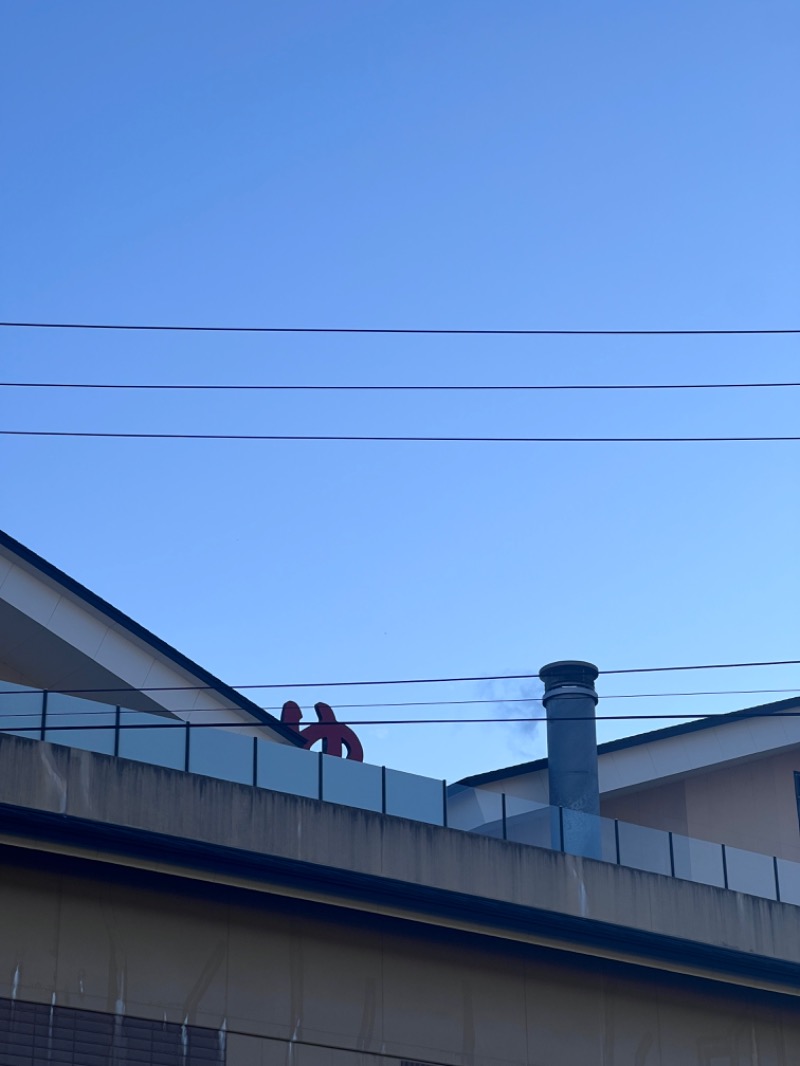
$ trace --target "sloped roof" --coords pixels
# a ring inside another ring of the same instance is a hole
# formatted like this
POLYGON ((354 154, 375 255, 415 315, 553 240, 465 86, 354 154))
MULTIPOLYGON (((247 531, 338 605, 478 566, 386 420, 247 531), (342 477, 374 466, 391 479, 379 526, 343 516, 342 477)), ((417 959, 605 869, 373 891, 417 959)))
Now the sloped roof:
POLYGON ((221 721, 254 725, 258 734, 279 742, 302 745, 299 735, 267 712, 106 601, 0 529, 0 679, 52 691, 69 690, 86 698, 189 719, 201 712, 217 711, 221 721))
MULTIPOLYGON (((800 696, 738 710, 725 714, 712 715, 688 722, 598 744, 598 757, 603 757, 630 750, 638 747, 681 738, 691 739, 707 730, 715 730, 754 719, 766 719, 778 715, 773 724, 780 720, 781 712, 796 711, 800 714, 800 696)), ((462 779, 457 783, 471 787, 478 787, 546 770, 549 762, 546 757, 516 765, 473 775, 462 779)), ((796 726, 798 730, 784 730, 778 743, 785 747, 800 742, 800 717, 788 716, 786 720, 796 726), (790 735, 796 731, 797 737, 790 735)))

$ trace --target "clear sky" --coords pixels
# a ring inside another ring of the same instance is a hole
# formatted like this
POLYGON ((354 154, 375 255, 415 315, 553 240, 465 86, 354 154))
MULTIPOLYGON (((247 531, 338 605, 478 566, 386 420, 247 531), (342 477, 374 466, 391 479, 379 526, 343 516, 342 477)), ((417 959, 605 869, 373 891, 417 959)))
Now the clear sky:
MULTIPOLYGON (((794 0, 677 0, 667 3, 514 0, 171 3, 42 2, 4 6, 0 30, 3 149, 0 315, 4 320, 448 328, 798 328, 800 323, 800 8, 794 0)), ((0 526, 231 684, 530 673, 554 658, 586 658, 605 668, 800 658, 800 443, 658 444, 503 444, 171 442, 2 438, 0 526)), ((800 380, 799 337, 548 338, 90 333, 4 329, 0 338, 3 381, 394 384, 615 383, 800 380)), ((800 389, 713 392, 456 394, 263 393, 259 394, 95 393, 0 389, 1 428, 194 432, 571 436, 800 434, 800 389)), ((504 724, 362 728, 367 760, 451 779, 545 754, 542 728, 504 724)), ((303 704, 536 697, 539 682, 263 692, 269 706, 291 697, 303 704)), ((600 679, 602 694, 800 687, 797 667, 600 679)), ((601 701, 599 714, 703 714, 766 702, 780 693, 601 701)), ((350 717, 515 713, 527 704, 348 710, 350 717)), ((601 740, 667 723, 631 721, 601 724, 601 740)))

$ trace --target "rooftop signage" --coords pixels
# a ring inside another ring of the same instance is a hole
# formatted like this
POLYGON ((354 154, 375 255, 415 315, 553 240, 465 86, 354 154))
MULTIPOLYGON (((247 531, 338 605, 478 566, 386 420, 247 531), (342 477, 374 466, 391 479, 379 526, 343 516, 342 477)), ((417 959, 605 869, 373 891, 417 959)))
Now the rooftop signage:
POLYGON ((321 702, 315 703, 314 708, 318 721, 300 728, 303 712, 295 701, 288 701, 283 705, 280 721, 298 734, 303 739, 305 748, 310 749, 316 742, 321 741, 323 753, 355 761, 364 762, 363 748, 357 736, 348 725, 338 722, 332 709, 328 704, 321 702))

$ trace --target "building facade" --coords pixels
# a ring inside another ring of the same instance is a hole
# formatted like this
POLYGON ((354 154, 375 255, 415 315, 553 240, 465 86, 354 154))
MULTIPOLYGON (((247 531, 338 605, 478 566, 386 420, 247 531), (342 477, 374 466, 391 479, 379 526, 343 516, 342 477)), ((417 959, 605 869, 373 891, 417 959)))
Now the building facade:
POLYGON ((781 768, 794 766, 793 719, 745 712, 688 732, 666 731, 600 751, 600 857, 570 853, 538 763, 452 785, 303 749, 294 732, 7 538, 2 547, 0 676, 7 706, 0 727, 0 1066, 227 1063, 231 1066, 519 1066, 694 1066, 785 1066, 800 1061, 800 865, 792 859, 789 821, 767 841, 781 847, 746 849, 755 836, 697 838, 699 781, 775 760, 775 811, 785 801, 781 768), (714 737, 715 758, 702 763, 695 737, 714 737), (781 725, 783 743, 759 733, 765 720, 781 725), (750 730, 750 751, 737 746, 742 724, 750 730), (658 801, 659 789, 677 790, 678 799, 658 801))

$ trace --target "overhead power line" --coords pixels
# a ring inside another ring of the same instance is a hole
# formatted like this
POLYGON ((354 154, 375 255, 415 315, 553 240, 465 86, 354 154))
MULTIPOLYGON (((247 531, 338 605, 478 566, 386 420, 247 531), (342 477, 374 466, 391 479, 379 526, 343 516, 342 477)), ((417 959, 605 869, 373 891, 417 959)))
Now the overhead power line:
MULTIPOLYGON (((521 716, 517 717, 482 717, 407 719, 354 719, 338 721, 331 724, 351 727, 374 726, 494 724, 542 723, 547 722, 546 716, 521 716)), ((638 721, 661 720, 713 721, 714 715, 651 713, 647 714, 591 715, 559 716, 559 721, 638 721)), ((133 730, 161 728, 166 729, 184 727, 188 724, 193 728, 253 729, 264 723, 219 721, 213 722, 192 722, 176 721, 170 724, 154 725, 150 723, 118 723, 121 730, 133 730)), ((800 710, 781 710, 783 711, 742 712, 742 720, 759 718, 800 717, 800 710)), ((112 729, 118 726, 110 724, 90 724, 60 724, 55 727, 59 731, 75 731, 112 729)), ((37 727, 28 725, 10 726, 4 725, 0 732, 37 731, 37 727)), ((39 717, 20 714, 9 716, 14 718, 39 717)))
MULTIPOLYGON (((336 710, 395 708, 404 707, 425 707, 541 703, 541 697, 512 698, 505 699, 501 697, 493 699, 410 701, 397 702, 337 703, 336 710)), ((642 693, 601 695, 603 704, 609 700, 649 698, 664 698, 775 693, 800 695, 800 688, 784 689, 717 690, 711 691, 642 693)), ((59 711, 48 707, 47 720, 60 717, 71 717, 77 713, 81 716, 108 716, 114 704, 76 710, 59 711)), ((219 714, 219 708, 187 708, 168 709, 171 714, 219 714)), ((3 718, 38 718, 41 711, 12 711, 3 713, 3 718)), ((0 690, 0 696, 41 696, 42 690, 10 691, 0 690)), ((681 716, 667 713, 653 714, 654 718, 695 718, 704 716, 695 714, 681 716)), ((283 708, 279 706, 265 706, 260 709, 267 712, 278 712, 283 708)), ((559 699, 582 699, 586 697, 563 695, 559 699)), ((121 707, 122 712, 130 713, 129 708, 121 707)), ((420 718, 408 721, 426 721, 420 718)), ((510 720, 504 716, 502 720, 510 720)))
MULTIPOLYGON (((486 675, 344 681, 236 684, 226 687, 239 691, 312 688, 365 687, 518 680, 538 680, 538 673, 522 673, 524 674, 486 675)), ((800 660, 734 662, 710 664, 599 670, 599 676, 630 674, 742 668, 800 665, 800 660)), ((207 691, 220 692, 215 685, 194 685, 138 686, 52 689, 47 690, 55 694, 71 695, 141 693, 188 691, 196 692, 207 691)), ((733 690, 729 692, 711 692, 707 694, 733 694, 737 691, 748 693, 783 691, 770 689, 766 690, 733 690)), ((0 694, 23 694, 27 691, 34 692, 39 690, 12 690, 0 694)), ((509 702, 501 698, 489 702, 509 702)), ((663 695, 681 695, 676 692, 663 695)))
POLYGON ((509 336, 681 336, 738 335, 783 335, 800 334, 800 328, 708 329, 495 329, 437 328, 269 326, 232 326, 210 325, 53 322, 8 321, 0 323, 0 327, 14 328, 169 332, 312 334, 373 334, 430 335, 509 336))
POLYGON ((792 435, 646 437, 530 437, 390 435, 317 435, 139 432, 66 431, 44 430, 0 430, 2 436, 46 438, 123 439, 148 440, 205 440, 212 441, 311 442, 410 443, 510 443, 526 444, 569 443, 684 443, 779 442, 800 441, 800 436, 792 435))
POLYGON ((687 390, 765 389, 800 387, 800 382, 789 381, 779 382, 678 383, 632 384, 472 384, 411 385, 397 384, 372 385, 296 384, 210 384, 108 383, 38 382, 0 381, 0 388, 90 390, 193 391, 248 392, 269 391, 402 392, 450 392, 601 391, 687 390))

